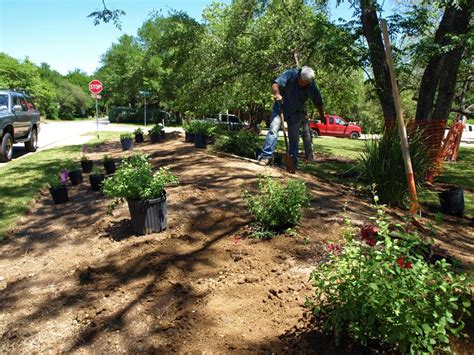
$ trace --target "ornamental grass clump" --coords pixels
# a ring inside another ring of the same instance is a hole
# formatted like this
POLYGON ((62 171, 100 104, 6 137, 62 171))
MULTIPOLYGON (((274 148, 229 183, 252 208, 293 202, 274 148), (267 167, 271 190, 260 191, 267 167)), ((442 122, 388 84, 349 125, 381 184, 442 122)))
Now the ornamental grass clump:
POLYGON ((240 131, 236 132, 230 132, 218 136, 214 144, 214 150, 222 152, 230 153, 244 157, 250 158, 254 158, 256 149, 259 147, 258 139, 258 135, 252 132, 248 131, 240 131))
POLYGON ((314 298, 308 301, 308 305, 312 308, 316 321, 320 323, 325 331, 334 332, 338 343, 342 336, 348 335, 365 345, 371 340, 377 340, 383 344, 396 348, 403 353, 432 353, 439 350, 450 351, 449 336, 460 336, 464 325, 463 316, 470 315, 469 310, 471 296, 469 287, 470 281, 465 275, 456 273, 451 265, 444 259, 431 263, 426 260, 424 251, 426 246, 415 232, 390 223, 386 218, 380 206, 375 225, 366 225, 357 233, 347 236, 344 244, 336 249, 328 246, 329 262, 320 264, 313 272, 310 279, 316 289, 314 298))
POLYGON ((272 235, 297 225, 300 221, 303 215, 305 207, 309 206, 309 197, 307 189, 303 181, 296 179, 288 179, 285 184, 269 176, 259 178, 258 189, 257 193, 244 192, 244 198, 248 209, 255 219, 257 226, 261 231, 268 232, 272 235))
MULTIPOLYGON (((376 184, 378 195, 382 203, 393 205, 403 205, 407 203, 409 194, 401 145, 398 133, 397 127, 395 126, 379 140, 367 140, 364 150, 359 159, 358 169, 360 170, 361 176, 369 185, 376 184)), ((426 148, 420 131, 415 131, 410 133, 409 140, 409 148, 413 171, 416 178, 417 185, 417 189, 421 189, 429 167, 429 161, 426 154, 426 148)))

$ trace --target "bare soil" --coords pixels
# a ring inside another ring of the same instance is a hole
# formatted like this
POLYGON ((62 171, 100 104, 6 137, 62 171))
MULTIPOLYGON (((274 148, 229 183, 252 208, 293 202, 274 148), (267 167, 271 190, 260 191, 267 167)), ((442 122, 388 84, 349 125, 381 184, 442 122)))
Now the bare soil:
MULTIPOLYGON (((315 265, 327 259, 326 242, 339 240, 344 218, 349 218, 356 227, 364 224, 372 213, 368 198, 346 187, 321 181, 309 175, 297 174, 306 181, 312 197, 311 206, 294 235, 280 235, 269 241, 257 241, 249 237, 251 217, 246 213, 242 196, 243 189, 255 189, 258 175, 269 174, 281 178, 289 176, 285 170, 260 166, 248 161, 217 156, 185 144, 182 136, 170 134, 164 144, 138 144, 135 149, 151 154, 156 167, 167 166, 180 178, 180 185, 168 188, 168 228, 165 232, 137 237, 132 232, 126 203, 117 208, 112 216, 106 214, 109 199, 89 189, 87 175, 83 184, 69 189, 70 203, 55 207, 47 191, 43 192, 27 214, 19 219, 17 227, 0 247, 0 352, 75 352, 79 353, 124 352, 262 352, 353 353, 384 352, 379 347, 363 348, 347 340, 336 348, 332 334, 323 334, 313 327, 304 302, 313 292, 308 278, 315 265)), ((474 264, 474 237, 471 220, 452 218, 433 228, 431 233, 441 254, 459 259, 466 268, 474 264)), ((92 154, 98 165, 104 153, 120 158, 129 154, 121 151, 119 143, 107 143, 92 154)), ((474 348, 474 342, 455 342, 455 349, 462 354, 474 348)), ((389 211, 396 216, 402 214, 398 211, 389 211)))

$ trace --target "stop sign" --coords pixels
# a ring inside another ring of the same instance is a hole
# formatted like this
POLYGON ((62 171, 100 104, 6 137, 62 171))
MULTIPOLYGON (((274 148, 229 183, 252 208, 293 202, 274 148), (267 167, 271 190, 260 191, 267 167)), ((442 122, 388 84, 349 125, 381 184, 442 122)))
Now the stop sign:
POLYGON ((89 84, 89 88, 90 92, 94 93, 95 94, 99 94, 103 89, 102 83, 98 80, 92 80, 89 84))

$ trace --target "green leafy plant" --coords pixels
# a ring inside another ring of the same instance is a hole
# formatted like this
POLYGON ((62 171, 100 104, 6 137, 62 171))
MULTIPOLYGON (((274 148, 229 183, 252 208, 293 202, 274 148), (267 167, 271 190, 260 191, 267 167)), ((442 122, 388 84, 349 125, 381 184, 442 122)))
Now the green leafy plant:
POLYGON ((191 133, 204 135, 208 136, 212 136, 216 132, 218 128, 216 124, 212 122, 204 120, 190 120, 188 123, 188 132, 191 133))
POLYGON ((160 124, 155 124, 148 132, 149 135, 154 134, 161 134, 161 133, 163 130, 163 126, 160 124))
POLYGON ((280 232, 299 223, 303 215, 304 210, 309 204, 309 198, 307 189, 303 181, 296 179, 289 179, 286 183, 282 183, 276 179, 268 176, 259 179, 258 190, 254 195, 248 191, 243 192, 248 211, 255 217, 259 232, 264 232, 262 235, 269 235, 266 232, 280 232))
POLYGON ((326 331, 335 332, 337 343, 342 336, 348 334, 365 345, 372 339, 397 347, 402 353, 409 352, 413 354, 438 351, 450 351, 449 335, 459 336, 464 325, 462 315, 469 315, 470 300, 469 281, 465 275, 455 273, 451 265, 444 260, 428 263, 423 252, 426 246, 415 232, 410 231, 399 225, 392 224, 386 217, 381 207, 377 206, 376 224, 363 226, 359 235, 353 234, 347 237, 344 245, 329 244, 327 249, 329 253, 329 262, 319 265, 309 278, 317 290, 314 299, 308 300, 307 305, 311 307, 316 318, 326 331))
POLYGON ((94 166, 92 170, 90 175, 94 176, 98 176, 104 174, 103 168, 102 168, 98 166, 94 166))
POLYGON ((136 128, 138 129, 135 129, 133 133, 136 135, 138 135, 143 134, 143 130, 140 128, 136 128))
MULTIPOLYGON (((377 187, 378 194, 382 203, 397 205, 402 205, 408 201, 408 188, 401 146, 398 134, 397 128, 393 127, 390 132, 386 134, 379 140, 367 141, 364 150, 359 159, 359 169, 364 180, 370 185, 375 184, 377 187)), ((409 147, 414 174, 417 178, 418 189, 422 189, 422 183, 429 167, 429 162, 426 155, 426 151, 420 131, 413 131, 409 138, 409 147)))
POLYGON ((82 147, 82 152, 81 161, 88 161, 90 160, 87 155, 88 153, 88 149, 87 145, 84 144, 82 147))
POLYGON ((108 155, 104 155, 103 158, 103 162, 106 163, 104 162, 114 161, 114 159, 108 155))
POLYGON ((252 132, 248 131, 240 131, 236 132, 231 132, 217 136, 213 149, 218 151, 230 153, 249 158, 254 158, 256 149, 259 147, 258 139, 258 135, 252 132))
POLYGON ((67 170, 69 172, 71 171, 80 170, 81 168, 78 162, 70 159, 66 160, 65 160, 62 165, 63 166, 63 170, 67 170))
POLYGON ((146 200, 162 197, 166 186, 173 183, 177 183, 178 179, 166 168, 160 168, 158 172, 153 173, 149 155, 138 154, 134 154, 123 162, 117 170, 114 176, 107 178, 104 183, 103 191, 106 196, 119 199, 146 200))
POLYGON ((133 139, 133 134, 129 132, 125 132, 127 133, 122 133, 120 136, 120 140, 123 141, 121 140, 133 139))

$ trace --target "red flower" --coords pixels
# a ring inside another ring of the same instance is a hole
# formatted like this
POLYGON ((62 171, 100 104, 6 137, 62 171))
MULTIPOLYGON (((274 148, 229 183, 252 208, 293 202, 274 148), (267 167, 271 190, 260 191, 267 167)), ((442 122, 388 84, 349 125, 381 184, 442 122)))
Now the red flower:
POLYGON ((342 251, 342 246, 336 243, 329 243, 327 246, 327 251, 331 253, 338 253, 342 251))
POLYGON ((412 265, 411 262, 406 262, 405 264, 405 268, 410 269, 412 269, 412 265))
POLYGON ((374 236, 376 232, 375 233, 375 229, 373 225, 365 225, 361 228, 360 235, 362 239, 365 239, 370 238, 374 236))
POLYGON ((403 257, 398 257, 396 261, 400 267, 401 268, 405 267, 404 266, 404 262, 403 257))

